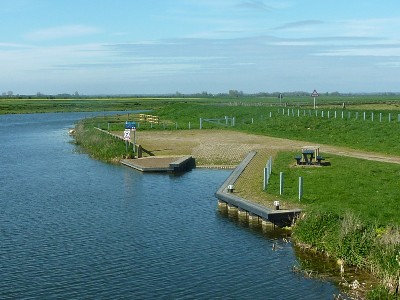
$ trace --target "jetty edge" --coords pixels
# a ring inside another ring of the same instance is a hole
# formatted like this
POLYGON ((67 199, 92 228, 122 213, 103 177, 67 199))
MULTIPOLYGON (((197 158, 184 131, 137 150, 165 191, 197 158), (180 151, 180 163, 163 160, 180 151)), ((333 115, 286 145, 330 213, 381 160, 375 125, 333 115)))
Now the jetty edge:
POLYGON ((268 221, 279 227, 291 226, 294 220, 298 217, 301 212, 300 209, 283 210, 271 209, 240 197, 234 194, 234 189, 232 189, 236 181, 247 166, 257 153, 256 151, 250 151, 239 165, 234 169, 230 175, 215 193, 215 195, 219 202, 219 205, 225 205, 229 208, 235 208, 246 213, 250 216, 257 217, 263 221, 268 221))

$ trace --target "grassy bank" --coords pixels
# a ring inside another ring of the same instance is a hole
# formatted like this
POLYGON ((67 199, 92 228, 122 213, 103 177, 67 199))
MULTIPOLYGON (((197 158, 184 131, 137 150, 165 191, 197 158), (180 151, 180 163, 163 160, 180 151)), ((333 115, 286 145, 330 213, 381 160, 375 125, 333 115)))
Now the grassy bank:
POLYGON ((278 196, 279 186, 279 172, 284 172, 285 180, 284 194, 279 196, 282 201, 300 205, 305 209, 305 213, 293 229, 293 237, 296 242, 301 245, 305 244, 314 249, 342 262, 344 267, 353 266, 367 270, 381 279, 382 284, 393 295, 398 287, 400 272, 400 220, 398 198, 398 180, 400 173, 398 165, 330 155, 327 159, 330 165, 321 167, 294 167, 293 162, 294 152, 280 153, 276 157, 268 193, 278 196), (304 182, 304 195, 299 203, 298 196, 298 182, 300 175, 304 182))
POLYGON ((74 135, 76 144, 82 147, 93 158, 107 162, 119 162, 120 159, 125 158, 134 158, 134 153, 130 147, 126 152, 126 145, 123 140, 117 139, 108 134, 98 130, 95 127, 96 119, 86 119, 79 122, 75 127, 75 131, 74 135))

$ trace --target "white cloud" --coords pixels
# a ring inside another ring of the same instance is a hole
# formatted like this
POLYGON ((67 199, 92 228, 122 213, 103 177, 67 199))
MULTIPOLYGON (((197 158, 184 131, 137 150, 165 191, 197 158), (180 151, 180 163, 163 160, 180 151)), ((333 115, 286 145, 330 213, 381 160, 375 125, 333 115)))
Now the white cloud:
POLYGON ((30 32, 25 35, 25 39, 37 41, 38 40, 42 41, 43 40, 48 40, 77 37, 94 34, 95 34, 101 31, 97 28, 83 25, 67 25, 69 26, 64 26, 42 29, 30 32))

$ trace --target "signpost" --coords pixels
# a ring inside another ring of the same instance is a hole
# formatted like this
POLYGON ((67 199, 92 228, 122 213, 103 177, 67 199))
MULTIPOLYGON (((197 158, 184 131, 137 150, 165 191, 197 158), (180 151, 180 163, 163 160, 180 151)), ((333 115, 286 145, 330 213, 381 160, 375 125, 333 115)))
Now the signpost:
POLYGON ((320 96, 319 95, 317 91, 315 90, 314 90, 311 95, 313 97, 314 103, 314 110, 316 107, 316 97, 320 96))
POLYGON ((130 141, 130 131, 129 129, 125 129, 124 132, 124 138, 126 146, 126 152, 128 152, 128 141, 130 141))

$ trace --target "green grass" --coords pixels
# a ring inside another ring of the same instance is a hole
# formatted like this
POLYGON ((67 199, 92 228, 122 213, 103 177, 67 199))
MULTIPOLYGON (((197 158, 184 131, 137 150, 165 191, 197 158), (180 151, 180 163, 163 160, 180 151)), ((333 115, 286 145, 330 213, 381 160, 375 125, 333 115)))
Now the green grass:
POLYGON ((274 160, 273 171, 268 188, 268 193, 279 195, 279 172, 284 172, 284 194, 280 197, 286 201, 306 205, 309 209, 334 213, 342 215, 348 212, 355 214, 365 221, 373 221, 385 225, 400 225, 399 202, 399 195, 398 182, 400 175, 400 169, 399 165, 333 155, 321 153, 330 165, 318 167, 294 166, 296 152, 280 152, 274 160), (303 177, 303 196, 300 203, 298 199, 298 187, 299 177, 303 177))
MULTIPOLYGON (((395 155, 400 155, 400 123, 397 118, 400 111, 395 110, 382 112, 382 122, 379 121, 379 111, 365 111, 367 119, 363 120, 363 111, 355 111, 345 110, 343 120, 341 116, 341 111, 337 111, 337 118, 334 118, 334 111, 330 111, 330 119, 327 118, 327 111, 325 111, 324 118, 321 117, 321 110, 318 110, 318 116, 316 117, 313 110, 306 109, 306 116, 302 115, 304 110, 300 110, 300 117, 297 116, 297 109, 293 109, 295 116, 282 113, 282 108, 273 107, 253 106, 230 106, 219 104, 174 103, 161 107, 152 113, 160 116, 160 120, 170 125, 169 129, 174 129, 176 122, 181 130, 187 128, 190 121, 191 128, 200 128, 200 118, 224 118, 224 116, 235 117, 235 127, 224 126, 203 122, 203 128, 207 129, 218 128, 226 128, 255 134, 299 140, 315 143, 349 147, 349 148, 395 155), (392 122, 388 121, 389 112, 391 114, 392 122), (374 121, 371 120, 371 113, 374 113, 374 121), (351 119, 346 119, 350 111, 351 119), (358 112, 358 117, 356 120, 356 112, 358 112)), ((143 125, 142 129, 147 129, 143 125)))
POLYGON ((81 121, 76 125, 75 130, 75 142, 80 146, 92 157, 106 162, 110 162, 114 163, 119 162, 120 159, 125 158, 133 158, 134 156, 132 146, 128 146, 128 151, 126 151, 126 145, 124 141, 120 139, 117 139, 106 133, 100 131, 95 128, 98 120, 96 119, 86 119, 81 121))

